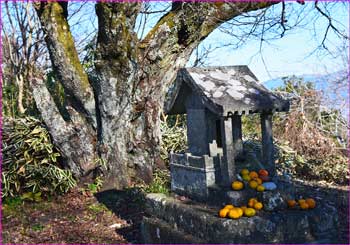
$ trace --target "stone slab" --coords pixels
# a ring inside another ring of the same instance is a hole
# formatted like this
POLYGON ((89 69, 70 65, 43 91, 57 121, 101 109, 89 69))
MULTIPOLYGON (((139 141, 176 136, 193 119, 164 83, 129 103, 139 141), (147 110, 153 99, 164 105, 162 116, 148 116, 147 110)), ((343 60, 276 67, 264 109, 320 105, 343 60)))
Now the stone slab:
POLYGON ((182 231, 157 218, 150 218, 144 217, 141 224, 141 233, 143 238, 143 242, 147 244, 198 244, 205 242, 182 231))
POLYGON ((204 201, 208 199, 208 187, 215 184, 215 168, 199 168, 191 166, 186 165, 176 164, 175 162, 171 162, 170 167, 171 171, 171 190, 177 194, 184 195, 197 200, 204 201))
POLYGON ((275 212, 271 212, 259 211, 258 215, 251 218, 243 217, 237 220, 225 219, 217 217, 217 213, 220 208, 186 201, 186 202, 160 194, 151 194, 146 196, 146 214, 151 219, 158 219, 187 234, 207 243, 309 243, 317 241, 322 241, 326 243, 331 243, 335 241, 334 235, 338 223, 336 210, 328 207, 320 205, 313 210, 304 211, 298 210, 286 210, 275 212))

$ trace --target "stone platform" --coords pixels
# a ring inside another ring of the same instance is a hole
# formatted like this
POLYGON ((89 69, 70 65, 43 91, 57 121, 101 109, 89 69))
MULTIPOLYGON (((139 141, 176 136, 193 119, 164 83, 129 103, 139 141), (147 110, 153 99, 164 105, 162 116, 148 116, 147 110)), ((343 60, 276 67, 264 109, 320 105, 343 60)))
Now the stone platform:
POLYGON ((306 211, 298 210, 284 210, 271 212, 265 211, 259 211, 257 215, 251 218, 243 217, 237 220, 219 218, 217 214, 220 207, 201 204, 189 200, 183 201, 161 194, 148 194, 146 198, 146 216, 143 220, 141 229, 145 243, 337 243, 336 239, 338 218, 336 209, 325 204, 318 205, 315 209, 306 211))

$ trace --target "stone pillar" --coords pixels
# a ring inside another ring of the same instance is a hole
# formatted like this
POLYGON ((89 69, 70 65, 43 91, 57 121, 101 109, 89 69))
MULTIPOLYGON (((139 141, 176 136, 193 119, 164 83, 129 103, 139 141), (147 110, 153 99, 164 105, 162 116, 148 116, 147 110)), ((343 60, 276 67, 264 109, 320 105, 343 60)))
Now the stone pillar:
POLYGON ((209 146, 207 136, 207 129, 206 114, 204 109, 187 109, 187 130, 188 142, 189 152, 196 156, 207 155, 209 155, 209 146))
POLYGON ((233 139, 232 126, 233 126, 232 119, 233 118, 229 117, 225 119, 221 119, 222 138, 223 142, 222 141, 223 147, 223 161, 221 161, 221 177, 222 179, 221 184, 224 186, 230 186, 230 185, 234 178, 235 172, 235 167, 234 169, 235 161, 235 151, 233 143, 233 139))
POLYGON ((213 141, 217 139, 216 124, 217 119, 218 121, 218 116, 213 113, 210 111, 206 109, 206 116, 207 130, 208 144, 212 143, 213 141))
POLYGON ((273 144, 272 123, 272 113, 262 113, 260 117, 261 117, 261 121, 262 141, 262 154, 263 164, 269 172, 271 176, 274 176, 276 172, 275 165, 273 157, 273 144))
POLYGON ((242 128, 241 115, 233 115, 232 122, 232 129, 233 141, 233 145, 235 153, 235 159, 236 159, 242 156, 243 149, 242 132, 242 128))

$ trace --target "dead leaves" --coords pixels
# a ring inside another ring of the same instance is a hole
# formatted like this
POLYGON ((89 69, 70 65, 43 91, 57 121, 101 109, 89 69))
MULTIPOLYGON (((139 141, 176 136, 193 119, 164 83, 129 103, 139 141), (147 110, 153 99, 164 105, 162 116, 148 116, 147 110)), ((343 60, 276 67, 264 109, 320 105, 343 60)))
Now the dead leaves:
POLYGON ((4 243, 30 243, 34 244, 41 243, 114 243, 128 243, 124 235, 119 231, 131 226, 126 220, 120 218, 105 207, 102 203, 98 203, 95 197, 88 197, 83 195, 77 189, 50 202, 32 203, 25 203, 17 208, 16 212, 4 212, 2 221, 3 225, 3 235, 4 243))

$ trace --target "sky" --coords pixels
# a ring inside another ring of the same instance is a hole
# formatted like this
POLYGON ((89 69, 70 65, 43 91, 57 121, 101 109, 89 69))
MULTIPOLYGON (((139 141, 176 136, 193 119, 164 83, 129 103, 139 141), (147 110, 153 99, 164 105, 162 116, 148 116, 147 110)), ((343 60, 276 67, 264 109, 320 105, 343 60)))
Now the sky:
MULTIPOLYGON (((254 38, 247 41, 236 49, 231 46, 216 49, 211 53, 205 61, 205 65, 212 66, 248 65, 259 81, 263 82, 267 87, 272 88, 271 83, 280 86, 282 80, 277 78, 294 75, 303 77, 307 81, 312 81, 316 82, 316 87, 321 90, 325 87, 324 98, 331 98, 335 99, 333 106, 339 109, 348 118, 349 114, 348 107, 349 100, 348 91, 342 91, 342 96, 338 97, 342 98, 339 102, 332 93, 333 89, 329 89, 329 85, 325 86, 325 79, 332 77, 330 74, 337 74, 341 71, 349 69, 349 41, 338 36, 330 29, 325 43, 330 52, 320 47, 329 23, 327 18, 321 15, 315 8, 313 2, 306 2, 305 6, 294 3, 286 3, 286 12, 292 13, 286 17, 291 26, 294 22, 299 22, 299 26, 287 31, 283 38, 278 38, 262 44, 262 48, 260 48, 260 40, 254 38), (295 18, 300 15, 300 19, 295 18)), ((329 4, 327 8, 333 19, 333 24, 345 35, 349 36, 349 4, 341 3, 322 3, 321 1, 320 6, 324 8, 324 4, 329 4)), ((235 38, 231 35, 224 33, 219 27, 209 35, 199 46, 199 52, 209 47, 214 47, 221 46, 226 44, 235 43, 235 38)), ((145 28, 143 36, 155 25, 163 13, 152 15, 145 28)), ((277 4, 271 11, 271 15, 276 16, 280 19, 281 9, 281 4, 277 4)), ((157 6, 151 6, 157 10, 163 9, 167 6, 163 3, 158 5, 152 3, 157 6)), ((187 66, 192 66, 196 54, 192 54, 187 66)), ((234 28, 233 33, 240 33, 240 29, 234 28)), ((228 27, 226 23, 221 27, 228 27)), ((140 21, 142 16, 137 19, 140 21)))
MULTIPOLYGON (((305 6, 292 2, 287 2, 286 7, 286 12, 292 12, 291 16, 287 16, 287 20, 292 23, 298 20, 294 17, 301 13, 301 21, 298 27, 286 32, 285 37, 264 43, 260 53, 260 41, 255 39, 246 42, 236 50, 229 46, 217 49, 210 54, 204 64, 211 66, 246 65, 250 68, 260 81, 264 82, 279 77, 294 75, 306 75, 315 74, 319 75, 332 73, 346 68, 347 64, 344 59, 348 60, 348 49, 335 50, 340 47, 348 45, 349 41, 337 37, 331 29, 327 36, 326 44, 331 54, 322 49, 316 49, 320 46, 328 25, 328 19, 317 12, 312 2, 306 2, 305 6), (336 53, 337 57, 333 57, 336 53)), ((349 36, 349 4, 339 2, 337 3, 329 3, 328 8, 332 17, 334 25, 338 27, 341 32, 349 36)), ((218 46, 235 42, 235 38, 217 29, 200 44, 199 49, 218 46)), ((159 13, 151 16, 147 23, 143 36, 147 33, 162 15, 164 13, 159 13)), ((164 9, 167 3, 152 3, 151 7, 156 10, 164 9)), ((281 11, 281 4, 277 4, 271 12, 279 18, 281 11)), ((192 66, 195 54, 193 54, 187 66, 192 66)), ((326 3, 320 2, 321 7, 326 3)), ((142 16, 137 19, 140 21, 142 16)), ((234 28, 234 31, 240 31, 234 28)))
MULTIPOLYGON (((335 72, 345 68, 346 64, 343 59, 348 56, 348 50, 343 48, 340 52, 334 49, 349 41, 342 40, 331 32, 327 35, 327 47, 339 56, 333 57, 323 49, 313 52, 321 43, 329 21, 325 18, 318 18, 317 21, 310 19, 304 20, 311 22, 304 28, 297 28, 289 32, 282 38, 263 44, 260 54, 260 41, 256 40, 251 40, 237 50, 229 47, 220 49, 211 54, 208 60, 208 64, 213 65, 248 65, 260 81, 267 81, 279 77, 291 75, 320 74, 326 74, 335 72)), ((349 10, 340 5, 334 7, 332 14, 341 25, 344 32, 349 36, 349 10)), ((202 45, 211 45, 222 42, 222 40, 230 40, 230 36, 221 32, 217 29, 206 39, 202 45)))
MULTIPOLYGON (((321 49, 316 52, 312 53, 320 44, 328 24, 328 19, 316 12, 313 2, 306 2, 305 6, 294 2, 286 2, 286 17, 289 25, 296 21, 296 16, 300 15, 302 19, 298 28, 295 28, 287 32, 284 37, 263 44, 261 53, 259 53, 260 45, 260 41, 254 38, 249 40, 237 49, 234 49, 230 46, 218 49, 211 53, 205 63, 206 65, 217 66, 242 65, 248 65, 259 80, 263 82, 279 77, 293 75, 328 74, 344 69, 347 65, 344 59, 348 59, 348 47, 336 52, 335 49, 341 47, 342 43, 349 44, 349 41, 342 40, 330 30, 326 43, 333 54, 337 54, 336 58, 321 49), (287 15, 292 12, 291 16, 287 15)), ((97 23, 97 19, 94 8, 94 2, 87 2, 82 10, 70 18, 71 29, 75 38, 78 42, 92 36, 96 33, 97 23), (75 25, 76 22, 83 23, 79 25, 75 25)), ((321 7, 325 4, 329 4, 328 8, 336 26, 338 27, 340 31, 349 36, 349 3, 340 2, 334 3, 319 2, 321 7)), ((220 46, 220 44, 227 44, 234 43, 236 39, 216 28, 199 46, 200 52, 203 48, 220 46)), ((156 13, 149 16, 143 34, 144 37, 149 30, 153 27, 164 13, 156 13)), ((152 2, 148 4, 152 10, 169 10, 170 2, 152 2)), ((271 13, 279 19, 281 14, 281 3, 273 6, 271 13)), ((81 2, 70 3, 70 14, 81 7, 81 2)), ((138 24, 142 23, 143 16, 139 15, 135 30, 138 29, 138 24)), ((194 54, 187 65, 192 66, 194 54)), ((241 33, 240 29, 233 29, 234 33, 241 33)))

